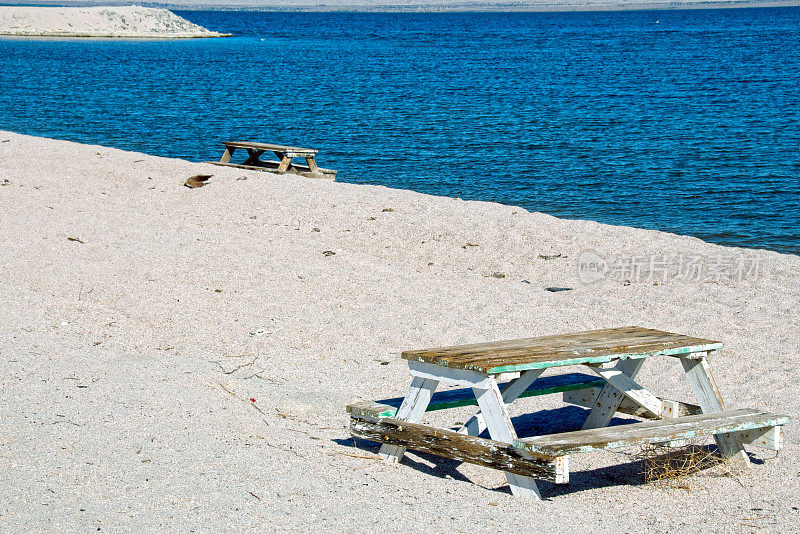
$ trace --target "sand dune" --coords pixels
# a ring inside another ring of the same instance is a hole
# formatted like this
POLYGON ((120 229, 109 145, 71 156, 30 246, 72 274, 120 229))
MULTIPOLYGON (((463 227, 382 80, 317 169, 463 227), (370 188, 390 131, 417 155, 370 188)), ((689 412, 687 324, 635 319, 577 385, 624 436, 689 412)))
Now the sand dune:
MULTIPOLYGON (((800 530, 799 434, 794 423, 786 429, 786 448, 778 455, 754 449, 758 465, 736 477, 701 475, 688 480, 690 490, 642 485, 630 450, 582 455, 572 459, 572 482, 567 488, 540 485, 549 502, 530 502, 511 497, 501 473, 412 454, 397 467, 370 459, 376 448, 356 449, 349 439, 344 405, 356 399, 379 399, 404 393, 409 376, 397 353, 404 349, 539 335, 634 324, 722 340, 726 346, 711 362, 728 407, 758 407, 799 418, 800 257, 716 246, 691 237, 556 218, 510 206, 423 195, 414 192, 224 168, 0 131, 0 525, 7 531, 236 531, 247 530, 412 531, 787 532, 800 530), (613 271, 594 283, 579 272, 577 259, 589 250, 613 266, 628 258, 696 258, 707 270, 680 276, 613 271), (189 190, 182 181, 197 173, 214 174, 205 187, 189 190), (730 270, 744 260, 756 270, 730 270), (547 286, 572 287, 572 291, 547 292, 547 286)), ((678 363, 665 361, 644 365, 641 383, 674 398, 693 399, 678 363)), ((514 417, 545 408, 562 424, 578 422, 583 411, 566 408, 556 398, 523 400, 511 410, 514 417)), ((452 413, 438 412, 428 420, 445 425, 452 413)), ((520 418, 522 426, 544 421, 520 418)))
POLYGON ((179 38, 220 37, 224 35, 211 31, 188 21, 165 9, 146 8, 137 6, 107 7, 22 7, 0 6, 0 35, 29 36, 149 38, 179 38))

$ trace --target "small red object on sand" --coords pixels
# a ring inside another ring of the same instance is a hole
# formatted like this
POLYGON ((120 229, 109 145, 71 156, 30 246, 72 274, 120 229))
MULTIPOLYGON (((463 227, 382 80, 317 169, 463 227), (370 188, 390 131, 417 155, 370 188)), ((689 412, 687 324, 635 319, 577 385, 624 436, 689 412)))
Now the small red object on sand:
POLYGON ((254 398, 250 398, 250 401, 254 403, 256 402, 256 399, 254 398))

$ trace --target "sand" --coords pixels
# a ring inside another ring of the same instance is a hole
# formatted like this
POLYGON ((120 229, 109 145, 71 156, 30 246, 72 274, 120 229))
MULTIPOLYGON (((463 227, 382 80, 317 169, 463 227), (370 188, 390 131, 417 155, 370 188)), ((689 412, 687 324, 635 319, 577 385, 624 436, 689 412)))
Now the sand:
POLYGON ((152 38, 179 38, 222 37, 223 34, 209 30, 186 20, 165 9, 148 8, 135 6, 106 7, 22 7, 0 6, 0 35, 25 36, 152 38))
MULTIPOLYGON (((374 460, 375 447, 355 448, 348 435, 346 403, 404 394, 409 379, 400 350, 635 324, 722 340, 726 345, 711 361, 728 407, 755 407, 799 417, 800 257, 711 245, 693 237, 557 218, 511 206, 424 195, 408 191, 232 169, 0 131, 0 524, 3 531, 202 531, 283 530, 473 532, 521 531, 600 532, 787 532, 800 530, 800 436, 794 423, 787 428, 785 449, 779 454, 752 448, 757 466, 735 477, 702 474, 687 480, 688 489, 663 489, 642 483, 630 449, 573 457, 570 486, 539 485, 547 500, 535 503, 512 497, 501 473, 412 453, 398 466, 374 460), (626 259, 683 255, 710 268, 743 258, 757 263, 758 270, 737 276, 648 276, 614 271, 597 282, 577 265, 594 253, 613 266, 626 259), (195 173, 214 174, 205 188, 189 189, 182 182, 195 173), (543 289, 551 285, 575 289, 554 294, 543 289)), ((583 409, 565 407, 556 397, 522 400, 511 408, 519 426, 578 424, 583 409), (556 409, 530 418, 524 413, 556 409)), ((677 361, 647 363, 639 378, 654 391, 687 401, 693 398, 677 361)), ((450 425, 470 412, 437 412, 428 421, 450 425)))

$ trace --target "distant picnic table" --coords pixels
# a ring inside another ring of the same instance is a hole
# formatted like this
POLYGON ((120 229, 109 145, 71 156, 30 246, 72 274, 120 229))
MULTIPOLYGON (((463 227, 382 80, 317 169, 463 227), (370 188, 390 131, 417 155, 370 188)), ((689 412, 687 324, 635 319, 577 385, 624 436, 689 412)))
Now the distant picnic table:
POLYGON ((274 144, 240 141, 224 141, 225 148, 220 160, 216 162, 207 162, 213 164, 255 170, 262 170, 280 174, 290 173, 308 177, 335 179, 336 171, 319 167, 316 162, 316 156, 319 150, 306 148, 274 144), (237 150, 243 150, 247 152, 247 158, 241 163, 232 163, 231 159, 237 150), (262 160, 260 156, 269 152, 274 154, 279 160, 262 160), (306 165, 292 163, 294 158, 302 158, 306 160, 306 165))
POLYGON ((749 465, 743 444, 775 450, 782 448, 782 426, 790 421, 789 417, 750 409, 726 410, 720 393, 712 376, 707 357, 722 347, 721 342, 638 327, 623 327, 559 335, 402 352, 402 358, 407 360, 412 380, 406 397, 349 404, 352 436, 382 443, 380 454, 387 460, 400 461, 407 448, 439 455, 504 471, 513 494, 536 499, 541 498, 535 479, 566 485, 569 481, 569 455, 641 444, 664 443, 713 435, 721 454, 749 465), (507 408, 517 399, 561 392, 565 402, 591 408, 581 430, 518 439, 507 408), (698 405, 658 397, 634 381, 645 361, 655 358, 668 358, 678 360, 698 400, 698 405), (477 404, 480 411, 454 431, 419 423, 426 411, 440 410, 477 404), (593 374, 571 373, 540 377, 545 371, 578 365, 588 368, 593 374), (646 421, 608 427, 616 413, 633 415, 646 421), (439 383, 463 387, 435 393, 439 383), (488 428, 489 438, 479 437, 488 428))

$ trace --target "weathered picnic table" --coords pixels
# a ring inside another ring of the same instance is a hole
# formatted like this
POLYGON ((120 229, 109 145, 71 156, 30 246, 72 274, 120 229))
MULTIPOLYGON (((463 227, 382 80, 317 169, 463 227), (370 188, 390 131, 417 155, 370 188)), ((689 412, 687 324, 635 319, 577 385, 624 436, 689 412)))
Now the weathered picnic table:
POLYGON ((561 335, 402 352, 402 358, 408 360, 412 383, 405 398, 349 404, 352 436, 382 443, 380 454, 388 460, 399 461, 407 448, 504 470, 513 495, 541 498, 535 479, 562 484, 569 483, 569 455, 611 448, 713 436, 721 454, 749 466, 743 444, 775 450, 782 448, 782 426, 790 421, 789 417, 748 409, 726 410, 710 369, 707 357, 723 346, 720 342, 638 327, 624 327, 561 335), (506 407, 519 398, 561 392, 565 401, 591 408, 581 430, 518 439, 506 407), (656 357, 672 357, 679 361, 700 405, 659 398, 634 381, 645 360, 656 357), (455 431, 419 423, 425 412, 470 405, 477 405, 480 411, 455 431), (594 374, 572 373, 541 377, 546 370, 576 365, 587 366, 594 374), (607 427, 617 412, 640 417, 647 421, 607 427), (465 388, 434 393, 440 382, 465 388), (490 439, 478 437, 487 428, 490 439))
POLYGON ((274 144, 239 141, 226 141, 222 144, 226 147, 219 162, 207 162, 217 165, 229 166, 254 170, 262 170, 282 174, 287 172, 308 177, 334 179, 337 171, 318 167, 315 158, 319 150, 274 144), (246 159, 241 163, 231 163, 232 155, 239 149, 245 150, 248 154, 246 159), (277 157, 279 161, 267 160, 262 160, 261 156, 270 151, 277 157), (304 158, 308 165, 295 164, 291 161, 295 158, 304 158))

